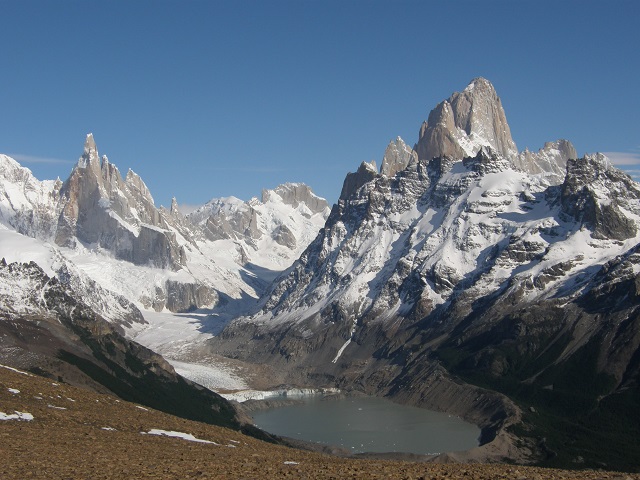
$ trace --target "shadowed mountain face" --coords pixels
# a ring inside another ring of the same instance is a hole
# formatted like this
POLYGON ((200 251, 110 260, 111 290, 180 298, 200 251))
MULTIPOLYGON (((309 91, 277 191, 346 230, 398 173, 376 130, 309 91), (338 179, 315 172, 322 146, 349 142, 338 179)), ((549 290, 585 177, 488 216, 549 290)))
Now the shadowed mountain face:
MULTIPOLYGON (((573 448, 565 432, 598 428, 598 441, 612 446, 596 458, 634 469, 629 453, 614 453, 623 443, 615 437, 627 438, 638 433, 636 426, 620 428, 606 421, 618 411, 634 416, 633 410, 640 405, 637 386, 640 332, 636 286, 640 269, 636 264, 640 210, 640 187, 600 154, 575 159, 575 150, 567 140, 550 143, 538 152, 516 152, 496 90, 484 79, 475 79, 464 91, 435 107, 422 129, 414 153, 408 153, 396 139, 380 174, 368 163, 346 178, 341 198, 318 236, 296 262, 271 287, 253 314, 232 322, 212 344, 225 354, 280 366, 293 382, 337 382, 419 404, 456 411, 451 384, 438 380, 455 374, 468 382, 504 394, 539 413, 535 419, 524 413, 539 457, 566 465, 586 461, 584 453, 595 445, 580 432, 573 448), (565 422, 553 423, 554 415, 565 415, 565 422), (548 445, 538 442, 545 435, 548 445)), ((460 401, 459 414, 485 409, 484 417, 505 415, 511 407, 489 394, 484 404, 460 401)))
POLYGON ((25 264, 12 263, 8 265, 3 260, 0 264, 0 283, 2 287, 0 294, 0 363, 31 371, 58 381, 88 388, 103 393, 112 393, 126 400, 140 403, 174 415, 233 428, 241 428, 234 409, 221 397, 177 375, 174 370, 162 357, 134 342, 127 340, 110 324, 83 302, 69 287, 48 276, 35 263, 25 264))

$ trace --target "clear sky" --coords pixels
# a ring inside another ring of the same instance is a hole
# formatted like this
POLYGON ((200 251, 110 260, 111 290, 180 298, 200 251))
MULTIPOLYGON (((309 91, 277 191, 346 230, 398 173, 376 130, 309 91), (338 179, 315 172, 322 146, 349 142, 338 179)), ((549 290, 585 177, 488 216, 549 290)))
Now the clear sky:
POLYGON ((332 203, 337 199, 346 172, 355 170, 363 160, 380 162, 388 141, 399 135, 411 146, 417 141, 419 126, 438 102, 463 89, 474 76, 489 78, 500 95, 517 147, 539 149, 545 142, 567 137, 580 153, 604 151, 631 170, 640 160, 640 0, 444 0, 388 1, 366 0, 276 0, 182 1, 0 0, 0 152, 14 156, 40 179, 66 178, 82 151, 85 133, 93 132, 99 150, 125 173, 130 167, 145 180, 157 204, 169 205, 173 195, 183 204, 201 204, 214 197, 234 195, 246 200, 285 181, 303 181, 332 203))

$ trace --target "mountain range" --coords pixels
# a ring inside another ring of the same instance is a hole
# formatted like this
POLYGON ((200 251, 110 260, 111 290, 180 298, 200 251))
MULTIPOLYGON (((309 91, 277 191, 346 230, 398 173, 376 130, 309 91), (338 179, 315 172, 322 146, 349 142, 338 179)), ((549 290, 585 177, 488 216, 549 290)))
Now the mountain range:
MULTIPOLYGON (((170 209, 158 208, 141 178, 130 170, 124 178, 108 158, 99 156, 92 134, 87 136, 83 154, 67 181, 39 181, 8 156, 0 156, 0 253, 15 273, 27 269, 25 262, 55 280, 123 334, 184 362, 218 355, 255 365, 269 365, 278 375, 272 382, 316 387, 339 386, 459 415, 483 427, 480 455, 484 460, 530 462, 556 466, 637 469, 640 401, 640 326, 637 315, 640 291, 640 186, 601 154, 579 156, 568 140, 549 142, 538 151, 517 151, 499 96, 490 82, 480 77, 436 106, 421 127, 413 148, 398 137, 385 150, 380 170, 373 161, 346 175, 339 200, 331 209, 304 184, 284 184, 247 202, 234 198, 216 199, 184 217, 174 201, 170 209), (169 339, 149 311, 193 312, 184 318, 185 331, 169 339)), ((20 287, 4 288, 2 310, 23 318, 20 287)))

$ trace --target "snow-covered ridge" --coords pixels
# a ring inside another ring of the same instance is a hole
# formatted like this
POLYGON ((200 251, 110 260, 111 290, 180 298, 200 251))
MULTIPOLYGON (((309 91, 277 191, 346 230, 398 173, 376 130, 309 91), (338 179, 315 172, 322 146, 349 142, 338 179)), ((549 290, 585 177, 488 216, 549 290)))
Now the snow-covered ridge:
MULTIPOLYGON (((82 274, 95 283, 90 287, 85 279, 74 286, 94 291, 97 286, 123 296, 143 309, 178 311, 218 305, 221 297, 236 299, 257 297, 274 276, 290 265, 316 234, 328 214, 327 202, 314 195, 306 185, 288 184, 263 192, 263 202, 244 202, 231 198, 212 202, 206 209, 186 218, 174 209, 155 208, 151 193, 140 177, 131 170, 123 177, 115 165, 99 153, 92 134, 87 134, 82 156, 67 181, 38 181, 28 170, 6 155, 0 155, 0 222, 7 229, 45 243, 37 257, 48 274, 55 275, 63 263, 67 272, 77 267, 75 278, 82 274), (240 224, 248 216, 247 230, 229 235, 225 228, 226 218, 235 217, 240 224)), ((11 242, 0 248, 0 255, 17 256, 11 242)), ((27 255, 21 255, 21 260, 29 260, 27 255)))
POLYGON ((249 263, 276 272, 280 272, 291 264, 315 237, 327 218, 330 210, 326 201, 313 193, 309 187, 303 184, 288 183, 279 186, 272 190, 263 190, 261 200, 255 197, 246 202, 233 197, 214 199, 187 216, 188 220, 202 229, 206 238, 212 241, 232 241, 242 262, 249 263))
MULTIPOLYGON (((635 233, 617 245, 605 237, 600 244, 592 233, 586 233, 581 218, 569 219, 567 210, 550 198, 549 187, 545 179, 516 169, 500 155, 485 148, 475 157, 452 163, 429 182, 421 181, 421 171, 434 171, 436 161, 424 162, 408 167, 393 184, 384 177, 379 177, 363 186, 355 196, 340 204, 340 209, 302 258, 295 264, 287 279, 275 286, 262 311, 253 321, 266 325, 310 319, 337 302, 344 311, 353 311, 356 319, 368 316, 379 320, 414 310, 418 304, 430 304, 431 308, 444 303, 463 285, 476 288, 486 293, 494 291, 514 275, 536 277, 546 268, 558 262, 570 252, 582 259, 576 262, 576 270, 582 270, 589 265, 600 264, 629 248, 640 240, 635 233), (407 270, 415 283, 406 283, 407 270)), ((623 185, 626 193, 617 203, 625 212, 626 217, 637 223, 640 214, 639 191, 632 183, 613 186, 611 179, 597 178, 588 182, 594 196, 603 208, 623 185)), ((588 157, 579 166, 599 161, 588 157)), ((602 160, 603 172, 610 171, 606 160, 602 160)), ((627 181, 624 174, 619 173, 619 182, 627 181)), ((574 182, 572 175, 566 181, 568 185, 574 182)))

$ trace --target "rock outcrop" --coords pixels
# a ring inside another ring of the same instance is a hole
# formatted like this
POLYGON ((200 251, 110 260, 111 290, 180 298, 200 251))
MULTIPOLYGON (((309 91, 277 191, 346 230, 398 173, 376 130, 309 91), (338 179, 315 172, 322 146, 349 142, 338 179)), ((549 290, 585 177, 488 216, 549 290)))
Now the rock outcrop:
POLYGON ((560 140, 553 142, 547 142, 542 149, 537 152, 532 152, 526 149, 517 156, 513 161, 515 167, 530 174, 541 175, 548 179, 551 184, 560 184, 564 180, 567 162, 572 159, 574 160, 578 158, 577 152, 571 142, 564 140, 560 140))
POLYGON ((358 189, 378 176, 377 168, 374 160, 371 162, 362 162, 358 169, 355 173, 348 173, 344 181, 340 196, 340 200, 346 200, 355 193, 358 189))
POLYGON ((637 224, 625 212, 634 211, 640 199, 640 188, 628 175, 613 167, 609 160, 602 153, 567 162, 567 174, 561 188, 561 201, 563 212, 583 224, 592 231, 594 238, 624 240, 635 237, 637 233, 637 224))
POLYGON ((285 183, 277 187, 273 190, 262 190, 262 203, 265 204, 272 200, 281 202, 294 208, 298 208, 302 204, 308 208, 310 215, 317 214, 325 214, 329 206, 326 200, 314 194, 310 187, 301 183, 285 183))
POLYGON ((117 168, 104 157, 100 160, 93 136, 88 134, 83 154, 68 180, 63 185, 60 191, 61 201, 64 205, 58 220, 55 240, 58 245, 70 247, 74 247, 77 241, 92 245, 96 245, 112 252, 115 257, 139 265, 151 265, 161 268, 180 269, 185 265, 186 255, 182 247, 178 245, 175 236, 164 222, 155 206, 149 190, 139 176, 130 170, 124 180, 117 168))
POLYGON ((383 157, 380 173, 389 177, 393 177, 397 173, 405 169, 411 162, 417 162, 417 153, 404 142, 401 137, 398 137, 389 143, 383 157))

